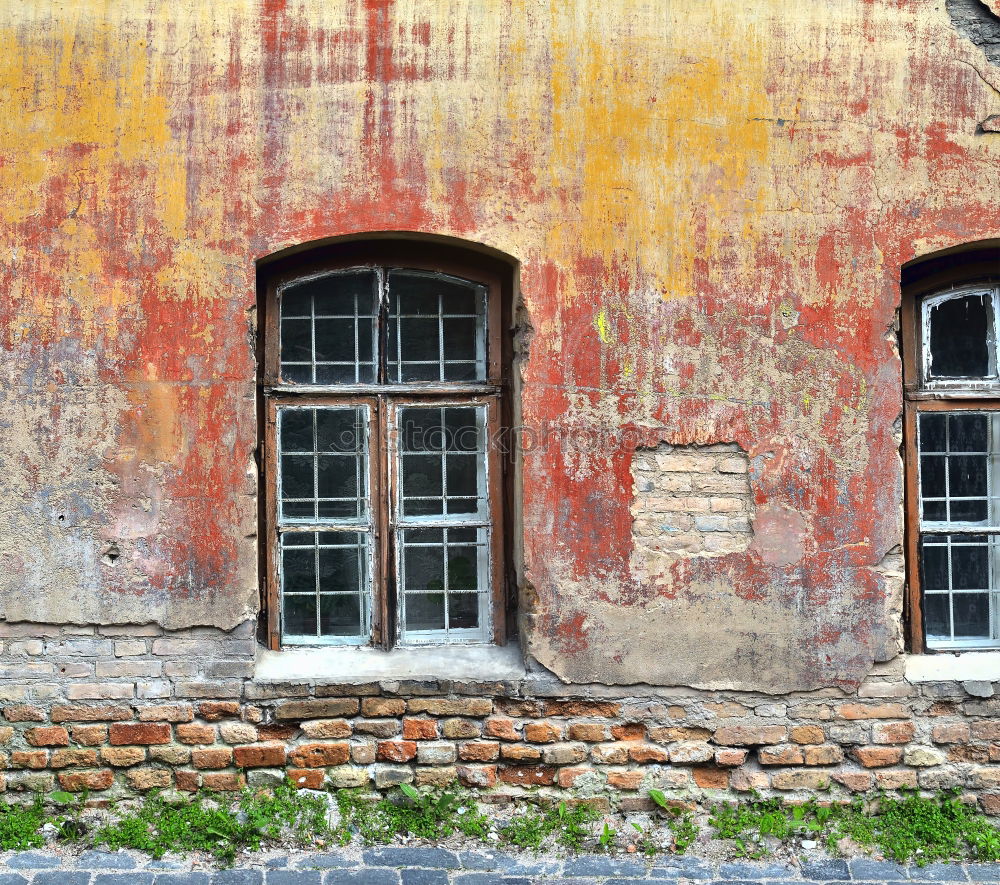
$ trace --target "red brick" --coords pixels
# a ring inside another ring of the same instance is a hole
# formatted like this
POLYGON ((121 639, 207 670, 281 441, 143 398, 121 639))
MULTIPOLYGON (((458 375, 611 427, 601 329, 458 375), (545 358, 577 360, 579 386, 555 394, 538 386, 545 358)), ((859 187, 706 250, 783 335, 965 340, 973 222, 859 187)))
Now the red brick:
POLYGON ((214 743, 216 739, 216 730, 214 726, 192 723, 188 724, 177 725, 175 729, 177 740, 182 743, 190 745, 206 745, 214 743))
POLYGON ((565 789, 572 788, 578 779, 586 775, 594 773, 594 769, 589 767, 565 767, 558 770, 557 781, 559 786, 565 789))
POLYGON ((265 767, 284 767, 286 760, 286 747, 282 744, 273 744, 263 743, 235 747, 233 751, 236 766, 244 768, 265 767))
POLYGON ((437 721, 433 719, 416 718, 408 717, 402 719, 403 735, 404 740, 432 740, 438 738, 437 721))
POLYGON ((609 731, 606 725, 598 723, 573 723, 569 725, 568 734, 568 738, 571 740, 595 743, 608 740, 609 736, 609 731))
POLYGON ((348 761, 350 750, 349 745, 345 742, 337 742, 335 743, 312 743, 304 744, 294 748, 289 755, 290 760, 296 767, 312 769, 344 764, 348 761))
POLYGON ((192 751, 191 758, 193 766, 198 769, 218 769, 228 767, 232 762, 233 756, 232 749, 228 748, 222 748, 196 749, 192 751))
POLYGON ((521 744, 505 744, 500 746, 501 758, 517 761, 538 761, 541 757, 541 752, 538 748, 521 744))
POLYGON ((932 730, 932 741, 935 743, 947 744, 954 743, 963 743, 969 739, 970 735, 970 726, 966 723, 954 723, 952 724, 943 724, 935 725, 932 730))
POLYGON ((105 747, 100 750, 101 761, 114 767, 129 767, 140 763, 146 759, 146 749, 135 747, 105 747))
POLYGON ((96 746, 107 742, 108 729, 106 725, 76 725, 71 727, 73 741, 79 744, 90 746, 96 746))
POLYGON ((202 784, 206 789, 218 791, 237 791, 242 789, 245 785, 245 779, 242 774, 237 774, 218 772, 207 772, 202 775, 202 784))
POLYGON ((109 742, 113 745, 152 745, 167 744, 171 742, 171 726, 166 723, 155 723, 144 722, 140 723, 116 723, 111 725, 109 732, 109 742))
POLYGON ((872 741, 877 744, 904 744, 913 739, 915 732, 915 724, 910 721, 901 721, 903 722, 877 723, 872 726, 872 741))
POLYGON ((727 746, 744 746, 777 744, 787 739, 787 729, 782 726, 738 726, 724 726, 717 729, 714 736, 715 743, 727 746))
MULTIPOLYGON (((271 723, 258 726, 258 736, 261 741, 286 741, 295 736, 299 728, 293 724, 281 723, 271 723)), ((347 735, 333 734, 321 735, 328 737, 338 737, 347 735)), ((337 731, 342 730, 335 727, 331 729, 337 731)), ((322 736, 313 734, 309 736, 322 736)))
POLYGON ((628 759, 628 755, 629 743, 623 742, 595 746, 591 748, 591 757, 592 761, 598 764, 603 764, 622 765, 627 763, 628 759))
POLYGON ((628 723, 626 724, 613 726, 611 730, 614 739, 620 741, 641 741, 645 739, 646 735, 646 727, 641 723, 628 723))
POLYGON ((854 703, 846 703, 837 707, 836 712, 839 717, 849 720, 884 719, 909 719, 911 715, 904 705, 891 703, 871 705, 854 703))
POLYGON ((623 771, 609 770, 607 774, 607 781, 609 786, 616 789, 627 790, 634 790, 638 789, 646 773, 639 770, 627 770, 623 771))
POLYGON ((880 788, 888 790, 896 790, 904 788, 910 789, 917 787, 917 775, 915 771, 911 769, 890 769, 875 772, 876 783, 880 788))
POLYGON ((972 736, 977 739, 994 740, 1000 739, 1000 720, 984 720, 971 723, 971 730, 972 736))
POLYGON ((960 762, 983 763, 991 761, 992 757, 988 749, 982 746, 957 744, 948 747, 948 760, 954 762, 960 762))
POLYGON ((866 792, 871 788, 873 781, 873 775, 869 772, 836 772, 831 775, 834 780, 840 783, 853 792, 866 792))
POLYGON ((723 789, 728 787, 729 779, 729 772, 725 769, 708 766, 704 767, 696 767, 692 769, 692 774, 695 782, 699 787, 709 789, 723 789))
POLYGON ((33 751, 14 751, 11 755, 10 762, 12 767, 20 769, 24 768, 37 770, 47 768, 49 759, 49 752, 46 750, 37 750, 33 751))
POLYGON ((500 745, 496 742, 487 741, 466 742, 459 746, 458 753, 459 758, 466 761, 472 761, 487 762, 496 760, 499 756, 500 745))
POLYGON ((231 701, 204 701, 198 705, 198 714, 200 718, 210 722, 215 722, 225 718, 231 718, 239 715, 239 703, 231 701))
POLYGON ((170 771, 166 769, 150 768, 134 768, 125 773, 127 779, 132 788, 141 791, 164 788, 169 786, 172 780, 170 771))
POLYGON ((550 743, 560 741, 562 733, 562 728, 552 723, 542 722, 526 723, 523 728, 525 741, 531 743, 550 743))
POLYGON ((484 732, 488 736, 507 741, 519 741, 520 737, 514 729, 514 720, 504 717, 492 717, 485 720, 484 727, 484 732))
POLYGON ((984 813, 991 816, 996 816, 1000 815, 1000 795, 996 794, 984 794, 979 796, 979 803, 984 813))
POLYGON ((109 789, 114 784, 114 773, 109 769, 74 772, 59 772, 58 779, 61 787, 70 792, 78 792, 83 790, 98 791, 109 789))
POLYGON ((811 766, 840 764, 844 759, 844 750, 839 746, 831 744, 824 745, 810 745, 803 748, 805 764, 811 766))
POLYGON ((416 743, 412 741, 396 741, 379 741, 377 744, 377 759, 401 762, 406 762, 412 760, 416 755, 416 743))
POLYGON ((200 787, 200 775, 197 771, 179 770, 175 770, 174 774, 175 782, 177 789, 182 791, 193 792, 197 791, 200 787))
POLYGON ((761 765, 798 765, 804 762, 803 752, 799 745, 788 744, 758 748, 758 760, 761 765))
POLYGON ((744 749, 730 748, 719 748, 715 754, 715 761, 718 766, 724 766, 729 767, 742 765, 745 761, 748 755, 748 750, 744 749))
POLYGON ((549 766, 508 766, 499 768, 499 778, 504 783, 513 785, 532 786, 549 786, 554 784, 557 769, 549 766))
POLYGON ((313 789, 318 790, 323 788, 325 777, 325 772, 320 768, 309 769, 303 768, 288 768, 287 775, 292 784, 298 788, 303 789, 313 789))
POLYGON ((851 750, 851 755, 866 768, 882 767, 896 764, 902 759, 902 751, 899 747, 876 746, 867 746, 865 747, 856 747, 851 750))
POLYGON ((543 703, 543 715, 557 717, 576 717, 615 718, 621 714, 621 704, 617 702, 602 701, 554 700, 543 703))
POLYGON ((91 722, 114 721, 124 721, 133 719, 133 713, 130 708, 121 706, 59 705, 52 708, 50 718, 52 722, 91 722))
POLYGON ((50 726, 46 727, 36 727, 29 729, 26 733, 26 737, 29 744, 36 747, 56 747, 69 745, 69 735, 65 727, 58 726, 50 726))
POLYGON ((497 766, 493 765, 457 766, 456 771, 459 782, 464 786, 472 788, 481 787, 485 788, 495 786, 497 779, 497 766))
POLYGON ((60 749, 53 751, 50 762, 50 767, 56 769, 71 767, 94 767, 97 763, 97 750, 90 748, 86 749, 75 748, 71 749, 60 749))
POLYGON ((9 722, 43 722, 46 718, 44 711, 40 708, 35 706, 22 705, 4 706, 3 711, 5 719, 9 722))
POLYGON ((365 717, 399 717, 406 711, 406 701, 396 698, 376 698, 364 698, 361 702, 361 715, 365 717))
POLYGON ((631 745, 628 751, 630 759, 638 763, 657 763, 669 761, 669 754, 667 750, 661 747, 647 744, 631 745))
POLYGON ((179 723, 189 722, 193 720, 194 716, 193 708, 188 704, 171 704, 167 705, 159 705, 143 708, 139 712, 139 721, 145 721, 179 723))
POLYGON ((806 745, 822 744, 825 740, 825 734, 821 727, 813 725, 806 725, 791 728, 790 738, 794 743, 806 745))

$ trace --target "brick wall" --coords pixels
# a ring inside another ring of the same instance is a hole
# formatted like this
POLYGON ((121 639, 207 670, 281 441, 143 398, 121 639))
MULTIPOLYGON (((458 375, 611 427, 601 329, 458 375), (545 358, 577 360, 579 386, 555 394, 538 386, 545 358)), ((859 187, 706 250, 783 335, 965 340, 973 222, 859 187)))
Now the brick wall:
POLYGON ((748 547, 752 537, 751 521, 754 511, 748 473, 749 461, 746 453, 737 444, 720 444, 705 446, 674 446, 662 444, 653 449, 638 449, 633 458, 633 534, 636 556, 649 574, 662 572, 671 559, 681 555, 712 556, 742 551, 748 547))
POLYGON ((113 797, 163 787, 225 790, 291 778, 304 786, 385 787, 405 782, 443 785, 453 780, 507 794, 534 788, 599 796, 636 805, 651 786, 682 799, 756 792, 797 797, 828 788, 834 798, 879 789, 955 787, 976 795, 987 812, 1000 813, 1000 701, 989 683, 907 683, 903 677, 903 658, 878 666, 856 694, 829 690, 779 697, 731 692, 565 685, 536 674, 516 683, 390 682, 350 685, 311 680, 291 683, 256 682, 248 677, 254 645, 249 624, 230 634, 201 630, 171 635, 145 628, 88 628, 0 625, 4 649, 0 661, 0 782, 8 794, 59 787, 113 797))

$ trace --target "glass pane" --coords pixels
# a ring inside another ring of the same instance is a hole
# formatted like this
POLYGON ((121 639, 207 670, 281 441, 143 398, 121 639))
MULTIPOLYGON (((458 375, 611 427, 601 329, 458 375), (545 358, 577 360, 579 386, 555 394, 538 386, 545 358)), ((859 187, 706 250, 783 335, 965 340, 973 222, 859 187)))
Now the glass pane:
POLYGON ((312 547, 297 547, 290 548, 286 546, 282 552, 282 585, 285 592, 314 592, 316 588, 315 561, 315 553, 312 547))
POLYGON ((946 416, 937 414, 920 414, 919 422, 920 449, 922 453, 933 452, 947 452, 946 429, 946 416))
POLYGON ((989 595, 985 593, 956 593, 953 598, 953 610, 955 638, 989 638, 990 634, 989 617, 989 595))
POLYGON ((921 494, 926 498, 942 498, 946 496, 945 475, 945 456, 939 455, 922 455, 920 461, 921 494))
POLYGON ((922 586, 926 592, 949 589, 948 568, 948 548, 944 545, 935 545, 925 540, 922 549, 922 586))
POLYGON ((406 592, 421 591, 443 591, 445 586, 444 581, 444 546, 434 547, 422 547, 406 546, 404 552, 404 588, 406 592))
POLYGON ((405 630, 410 631, 437 630, 445 630, 445 594, 441 593, 431 594, 407 594, 405 598, 405 630))
POLYGON ((448 552, 448 592, 463 591, 477 591, 479 587, 478 563, 479 559, 477 548, 450 546, 448 552))
POLYGON ((923 608, 925 631, 928 638, 951 639, 950 618, 950 596, 946 594, 938 594, 936 595, 925 595, 923 608))
POLYGON ((357 636, 362 631, 360 598, 356 595, 332 594, 321 594, 320 599, 320 631, 322 635, 331 636, 357 636))
POLYGON ((985 456, 967 455, 951 455, 948 459, 949 464, 948 468, 949 492, 951 497, 957 497, 986 496, 987 492, 986 480, 987 472, 987 460, 985 456))
POLYGON ((389 292, 390 302, 388 363, 390 379, 397 382, 459 380, 483 380, 486 376, 485 287, 437 274, 394 270, 389 272, 389 292))
POLYGON ((925 522, 946 522, 948 518, 947 513, 947 504, 943 501, 925 501, 923 507, 923 518, 925 522))
POLYGON ((321 546, 319 550, 320 570, 320 583, 319 588, 321 592, 340 591, 351 591, 357 593, 361 582, 362 575, 360 569, 361 564, 358 546, 346 546, 358 537, 352 533, 323 533, 326 538, 333 534, 339 543, 345 545, 336 547, 321 546))
POLYGON ((993 375, 990 351, 992 335, 989 299, 984 295, 971 295, 946 300, 930 307, 930 376, 936 378, 961 377, 989 377, 993 375))
POLYGON ((956 590, 969 589, 984 590, 989 587, 989 550, 986 537, 958 536, 949 536, 951 540, 951 555, 952 589, 956 590))
POLYGON ((479 627, 479 595, 471 593, 461 593, 449 595, 449 629, 467 629, 479 627))
POLYGON ((286 287, 280 294, 281 326, 281 372, 283 380, 321 384, 348 383, 372 383, 376 380, 372 346, 376 277, 373 270, 334 273, 286 287))
POLYGON ((286 407, 278 410, 278 438, 282 447, 293 446, 306 454, 281 454, 280 518, 284 520, 357 520, 367 517, 367 446, 364 407, 348 407, 312 408, 286 407))
POLYGON ((313 636, 317 635, 316 610, 316 599, 314 595, 306 596, 284 596, 283 623, 284 634, 292 636, 313 636))
POLYGON ((953 452, 974 452, 987 453, 989 448, 989 423, 986 415, 979 413, 969 413, 967 414, 956 414, 949 416, 949 450, 953 452))

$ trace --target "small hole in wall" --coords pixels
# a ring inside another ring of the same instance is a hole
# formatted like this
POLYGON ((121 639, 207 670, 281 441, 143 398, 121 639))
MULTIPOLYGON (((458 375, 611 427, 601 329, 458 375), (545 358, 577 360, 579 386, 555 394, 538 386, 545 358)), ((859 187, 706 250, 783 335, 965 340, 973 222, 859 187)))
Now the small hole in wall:
POLYGON ((61 523, 65 521, 65 517, 63 514, 59 514, 57 518, 57 521, 61 523))
POLYGON ((116 543, 110 543, 105 549, 101 557, 101 561, 105 564, 111 566, 115 566, 122 553, 116 543))

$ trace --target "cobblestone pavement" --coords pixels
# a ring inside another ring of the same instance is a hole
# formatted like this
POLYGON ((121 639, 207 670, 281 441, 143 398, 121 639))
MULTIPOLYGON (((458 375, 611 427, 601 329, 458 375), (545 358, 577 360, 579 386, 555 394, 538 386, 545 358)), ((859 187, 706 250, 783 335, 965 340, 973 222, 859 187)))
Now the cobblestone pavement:
POLYGON ((44 850, 0 854, 0 885, 242 885, 510 885, 632 885, 636 883, 690 883, 694 885, 794 885, 798 883, 901 883, 1000 882, 1000 864, 930 864, 922 868, 864 859, 820 859, 799 864, 738 862, 711 863, 695 858, 659 857, 651 860, 582 855, 565 859, 478 851, 452 851, 431 847, 394 846, 341 852, 296 852, 290 855, 259 855, 249 864, 223 870, 208 868, 199 860, 155 860, 125 852, 90 851, 73 858, 44 850))

